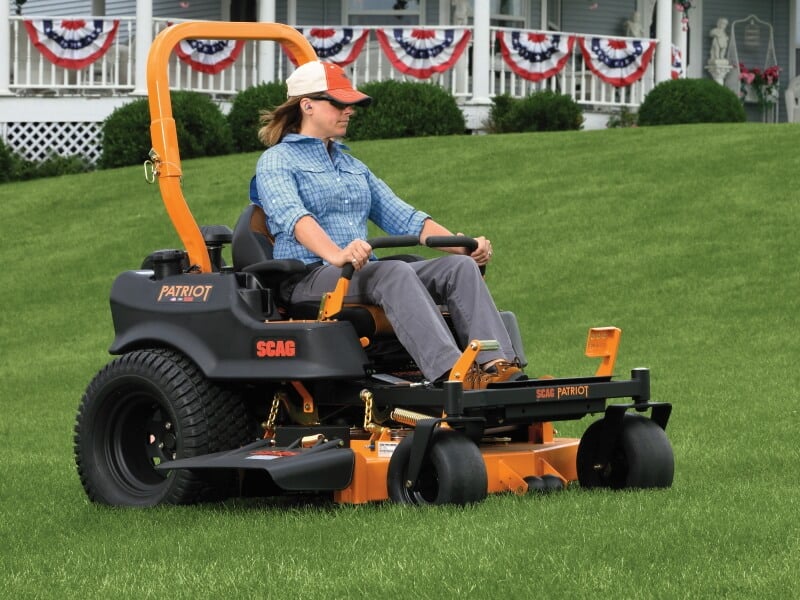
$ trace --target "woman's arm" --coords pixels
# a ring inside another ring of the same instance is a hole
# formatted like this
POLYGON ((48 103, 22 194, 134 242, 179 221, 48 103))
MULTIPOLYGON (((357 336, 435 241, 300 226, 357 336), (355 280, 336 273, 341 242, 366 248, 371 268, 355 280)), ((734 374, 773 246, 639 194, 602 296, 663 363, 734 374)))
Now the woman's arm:
POLYGON ((296 223, 294 229, 294 236, 302 245, 325 261, 335 266, 341 267, 348 263, 352 263, 357 270, 369 260, 372 249, 364 240, 355 239, 343 249, 337 246, 313 217, 307 215, 300 218, 296 223))

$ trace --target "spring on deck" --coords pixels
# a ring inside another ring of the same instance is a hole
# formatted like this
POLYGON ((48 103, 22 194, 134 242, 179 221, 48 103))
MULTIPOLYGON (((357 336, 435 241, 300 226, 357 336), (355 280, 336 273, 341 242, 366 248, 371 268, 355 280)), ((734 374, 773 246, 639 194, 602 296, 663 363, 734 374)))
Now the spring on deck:
POLYGON ((399 423, 410 426, 415 426, 421 420, 434 418, 429 415, 424 414, 409 410, 400 408, 397 408, 391 411, 390 418, 399 423))

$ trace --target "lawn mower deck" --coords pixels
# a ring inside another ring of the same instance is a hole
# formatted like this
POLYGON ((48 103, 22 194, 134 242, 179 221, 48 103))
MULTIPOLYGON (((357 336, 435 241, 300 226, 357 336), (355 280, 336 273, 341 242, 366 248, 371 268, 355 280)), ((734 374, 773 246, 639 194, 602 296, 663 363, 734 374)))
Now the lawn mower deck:
MULTIPOLYGON (((234 232, 225 226, 198 227, 183 196, 176 129, 170 106, 167 63, 172 48, 183 39, 245 39, 278 41, 301 63, 317 59, 313 49, 295 28, 277 24, 197 22, 172 25, 155 38, 147 64, 153 150, 145 172, 151 181, 158 180, 164 205, 185 248, 155 251, 140 268, 120 273, 110 291, 115 337, 109 352, 117 356, 94 377, 83 396, 75 427, 75 455, 80 479, 90 500, 124 507, 189 502, 239 495, 267 496, 301 492, 330 492, 336 502, 354 504, 385 500, 413 504, 464 504, 482 500, 488 493, 550 491, 579 481, 581 487, 634 488, 669 487, 673 477, 673 453, 665 432, 672 406, 650 400, 650 370, 634 369, 626 381, 612 376, 621 334, 616 327, 590 328, 584 354, 601 362, 593 376, 531 379, 491 385, 484 390, 464 390, 463 381, 480 351, 497 347, 495 340, 471 340, 444 383, 427 382, 393 335, 378 326, 380 310, 343 304, 353 267, 344 267, 338 285, 310 310, 281 306, 277 300, 282 280, 305 272, 301 262, 241 257, 252 233, 253 212, 244 211, 234 232), (552 423, 601 414, 580 438, 559 438, 552 423), (222 249, 232 243, 233 266, 222 261, 222 249)), ((403 236, 368 240, 373 248, 411 246, 419 240, 403 236)), ((525 355, 514 315, 502 314, 519 356, 525 355)), ((431 247, 475 244, 471 238, 452 236, 427 240, 431 247)))

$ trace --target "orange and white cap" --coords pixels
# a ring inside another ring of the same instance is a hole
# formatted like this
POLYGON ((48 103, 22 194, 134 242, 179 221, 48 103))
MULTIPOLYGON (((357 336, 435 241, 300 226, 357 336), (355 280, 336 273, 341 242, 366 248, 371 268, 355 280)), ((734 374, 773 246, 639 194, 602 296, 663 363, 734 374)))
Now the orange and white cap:
POLYGON ((312 95, 321 95, 342 104, 365 106, 371 104, 372 98, 355 89, 342 68, 335 64, 318 61, 311 61, 299 66, 286 80, 287 85, 288 97, 298 97, 312 95))

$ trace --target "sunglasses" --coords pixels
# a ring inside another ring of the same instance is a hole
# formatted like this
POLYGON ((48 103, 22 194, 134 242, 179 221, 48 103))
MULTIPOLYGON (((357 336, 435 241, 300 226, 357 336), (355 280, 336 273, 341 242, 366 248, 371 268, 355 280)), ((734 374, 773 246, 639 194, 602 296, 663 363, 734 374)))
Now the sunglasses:
POLYGON ((325 101, 332 105, 336 110, 342 111, 352 105, 348 104, 344 104, 334 100, 328 98, 322 97, 317 98, 311 98, 311 100, 320 101, 325 101))

